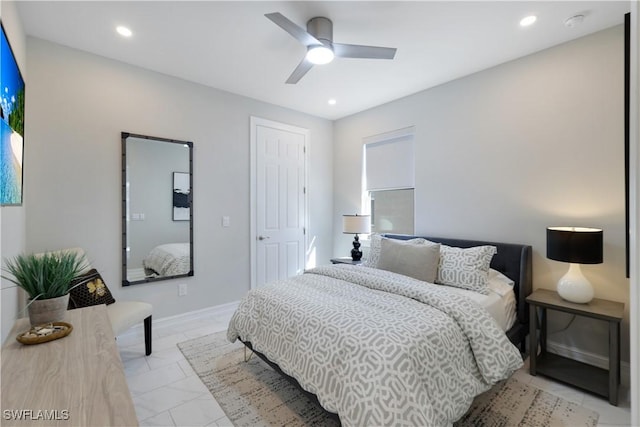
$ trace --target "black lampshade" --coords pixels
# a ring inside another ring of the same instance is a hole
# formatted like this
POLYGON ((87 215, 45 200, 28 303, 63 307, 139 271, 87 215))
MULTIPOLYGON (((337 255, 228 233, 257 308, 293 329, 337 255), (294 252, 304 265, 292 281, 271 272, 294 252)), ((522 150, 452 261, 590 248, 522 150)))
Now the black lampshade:
POLYGON ((576 227, 549 227, 547 230, 547 258, 559 261, 580 264, 597 264, 603 262, 603 231, 600 229, 576 227))

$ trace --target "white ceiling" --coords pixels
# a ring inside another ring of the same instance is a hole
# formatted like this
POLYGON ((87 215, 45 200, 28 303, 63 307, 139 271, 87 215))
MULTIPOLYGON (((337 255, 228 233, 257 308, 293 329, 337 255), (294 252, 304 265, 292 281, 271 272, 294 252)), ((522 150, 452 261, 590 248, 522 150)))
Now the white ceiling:
POLYGON ((330 119, 337 119, 522 56, 622 23, 624 13, 629 11, 629 1, 502 1, 498 2, 368 1, 273 2, 269 1, 197 1, 103 1, 22 1, 17 4, 26 34, 216 88, 330 119), (334 42, 394 47, 398 48, 395 60, 336 59, 328 65, 316 66, 296 85, 285 85, 285 81, 305 54, 306 48, 263 15, 277 11, 304 28, 308 19, 317 16, 329 17, 334 23, 334 42), (576 14, 585 14, 584 23, 570 29, 562 24, 565 19, 576 14), (518 20, 529 14, 538 15, 538 21, 531 27, 521 28, 518 20), (135 34, 127 40, 115 33, 116 25, 127 25, 135 34), (337 105, 327 105, 328 98, 336 98, 337 105))

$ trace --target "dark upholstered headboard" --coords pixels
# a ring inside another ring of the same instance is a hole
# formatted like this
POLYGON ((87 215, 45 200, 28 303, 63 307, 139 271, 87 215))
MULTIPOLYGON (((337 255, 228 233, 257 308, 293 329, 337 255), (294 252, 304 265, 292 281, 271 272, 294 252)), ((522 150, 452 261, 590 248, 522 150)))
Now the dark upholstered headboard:
POLYGON ((528 245, 459 239, 423 236, 385 234, 385 237, 404 240, 421 237, 431 241, 451 246, 465 248, 484 245, 492 245, 498 249, 491 262, 491 268, 501 272, 515 282, 514 289, 517 302, 517 316, 518 320, 506 334, 514 344, 521 344, 521 349, 524 350, 525 340, 528 333, 528 325, 529 321, 528 306, 525 299, 532 291, 532 247, 528 245))

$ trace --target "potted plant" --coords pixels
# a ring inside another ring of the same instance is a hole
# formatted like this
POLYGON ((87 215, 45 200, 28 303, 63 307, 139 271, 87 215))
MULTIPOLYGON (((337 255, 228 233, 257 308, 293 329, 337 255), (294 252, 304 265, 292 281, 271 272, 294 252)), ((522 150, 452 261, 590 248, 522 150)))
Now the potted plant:
POLYGON ((5 271, 11 274, 14 278, 1 276, 24 290, 28 295, 28 309, 31 325, 37 325, 62 320, 66 313, 72 281, 88 268, 84 256, 74 252, 59 252, 54 253, 19 255, 5 262, 6 266, 5 271))

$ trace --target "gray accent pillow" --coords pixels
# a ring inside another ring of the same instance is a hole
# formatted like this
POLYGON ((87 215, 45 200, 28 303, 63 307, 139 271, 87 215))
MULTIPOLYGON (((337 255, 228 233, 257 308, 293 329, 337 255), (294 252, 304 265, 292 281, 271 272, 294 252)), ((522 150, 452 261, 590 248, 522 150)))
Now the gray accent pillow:
POLYGON ((381 242, 381 248, 377 268, 397 273, 430 283, 434 283, 437 276, 440 254, 440 244, 429 242, 425 240, 424 243, 417 244, 414 242, 383 238, 381 242))
POLYGON ((486 295, 489 293, 488 282, 489 269, 492 258, 497 251, 497 248, 493 246, 479 246, 468 248, 460 248, 441 245, 440 250, 440 259, 438 271, 437 283, 469 290, 481 293, 486 295))
MULTIPOLYGON (((366 260, 362 265, 373 268, 378 268, 378 262, 380 257, 381 245, 382 240, 386 238, 379 234, 374 233, 370 235, 370 244, 369 249, 368 256, 366 260)), ((423 238, 416 238, 404 241, 413 244, 422 244, 428 241, 423 238)), ((401 240, 393 239, 392 240, 400 241, 401 240)))

